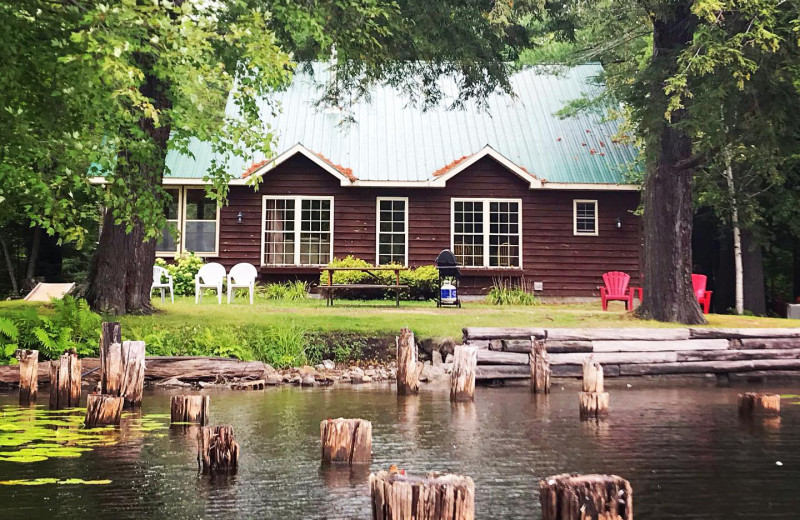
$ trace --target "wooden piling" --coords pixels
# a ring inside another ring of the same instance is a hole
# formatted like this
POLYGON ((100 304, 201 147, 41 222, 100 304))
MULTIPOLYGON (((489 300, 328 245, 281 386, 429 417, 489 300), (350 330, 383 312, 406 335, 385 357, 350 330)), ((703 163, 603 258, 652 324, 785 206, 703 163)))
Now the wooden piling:
POLYGON ((101 333, 99 343, 100 365, 101 391, 104 394, 116 396, 120 395, 122 367, 121 345, 122 341, 121 336, 121 325, 116 322, 103 322, 101 325, 101 333))
POLYGON ((450 398, 452 402, 470 401, 474 401, 476 367, 477 365, 477 347, 464 345, 455 346, 453 367, 451 374, 451 381, 450 398))
POLYGON ((16 351, 16 356, 19 363, 19 384, 20 388, 19 397, 19 404, 25 405, 35 401, 38 393, 38 350, 31 350, 21 349, 16 351))
POLYGON ((531 351, 529 355, 529 360, 531 376, 531 392, 538 393, 549 394, 551 386, 550 378, 551 376, 550 366, 545 341, 537 339, 533 335, 531 338, 531 351))
POLYGON ((198 451, 198 467, 205 473, 235 472, 238 468, 239 446, 235 439, 233 426, 203 426, 199 432, 198 451))
POLYGON ((62 409, 78 406, 81 394, 81 362, 74 349, 70 349, 63 354, 57 361, 51 361, 50 366, 50 394, 49 405, 51 409, 62 409))
POLYGON ((540 501, 542 512, 542 520, 633 520, 633 495, 631 485, 627 480, 615 475, 577 475, 563 474, 550 477, 540 481, 540 501))
POLYGON ((750 392, 738 395, 738 407, 740 416, 745 417, 775 417, 780 415, 780 402, 781 398, 779 394, 763 394, 750 392))
POLYGON ((579 395, 580 414, 581 418, 598 418, 608 414, 609 398, 609 394, 604 391, 604 379, 602 366, 593 360, 590 355, 583 363, 583 390, 579 395))
POLYGON ((416 371, 417 357, 417 349, 413 332, 407 328, 402 328, 400 335, 396 338, 397 350, 397 390, 398 394, 416 394, 419 390, 419 383, 416 371))
POLYGON ((176 396, 172 396, 170 401, 171 407, 171 423, 199 423, 201 426, 207 424, 209 416, 209 410, 210 396, 206 395, 180 395, 176 396))
POLYGON ((119 396, 106 395, 100 394, 88 394, 87 401, 85 424, 86 428, 93 428, 98 426, 119 425, 123 406, 123 398, 119 396))
POLYGON ((121 346, 122 368, 122 374, 120 384, 120 395, 124 397, 125 407, 137 407, 141 405, 143 393, 145 370, 145 350, 146 346, 144 341, 124 341, 121 346))
POLYGON ((322 455, 322 463, 329 463, 370 464, 372 449, 372 426, 370 421, 359 419, 347 419, 340 418, 323 420, 320 424, 322 455))
POLYGON ((376 474, 370 474, 369 483, 371 496, 373 520, 474 520, 474 502, 475 488, 471 478, 459 475, 447 474, 430 474, 424 477, 406 476, 394 468, 389 471, 381 471, 376 474))

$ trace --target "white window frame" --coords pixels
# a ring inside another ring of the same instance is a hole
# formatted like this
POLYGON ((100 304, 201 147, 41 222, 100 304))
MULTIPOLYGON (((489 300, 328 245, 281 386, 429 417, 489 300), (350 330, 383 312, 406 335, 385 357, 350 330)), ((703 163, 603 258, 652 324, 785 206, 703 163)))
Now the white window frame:
MULTIPOLYGON (((164 257, 171 258, 179 254, 181 250, 182 224, 182 219, 183 213, 182 209, 183 193, 183 189, 180 187, 164 187, 165 191, 177 191, 177 220, 176 229, 178 233, 175 242, 175 250, 168 251, 156 250, 156 257, 164 257)), ((168 220, 167 224, 169 224, 168 220)))
MULTIPOLYGON (((409 249, 409 230, 408 226, 409 218, 409 197, 377 197, 376 200, 376 258, 375 256, 376 265, 380 265, 380 237, 381 233, 380 228, 381 223, 380 212, 381 201, 403 201, 405 204, 404 219, 404 239, 405 251, 403 265, 408 267, 409 249)), ((398 233, 392 232, 391 234, 396 234, 398 233)))
POLYGON ((462 266, 467 269, 472 268, 478 269, 485 268, 504 270, 518 270, 523 268, 523 214, 522 199, 506 198, 451 198, 451 210, 450 243, 451 251, 455 251, 454 241, 455 235, 455 204, 458 202, 483 202, 483 266, 462 266), (518 203, 518 228, 519 243, 518 266, 490 266, 490 203, 495 202, 502 203, 506 202, 518 203))
MULTIPOLYGON (((186 216, 187 201, 188 197, 187 195, 188 191, 193 190, 206 191, 204 187, 183 187, 183 192, 182 196, 183 202, 182 208, 181 233, 181 252, 187 252, 185 244, 185 226, 187 221, 186 216)), ((219 253, 220 221, 220 207, 217 203, 216 210, 216 216, 215 220, 216 224, 215 229, 215 251, 191 251, 196 255, 202 257, 217 257, 219 253)), ((210 222, 206 220, 191 219, 192 222, 210 222)))
POLYGON ((335 216, 334 207, 334 196, 318 196, 292 195, 288 196, 282 195, 262 195, 262 202, 261 229, 261 244, 260 265, 263 267, 309 267, 322 266, 327 264, 300 264, 300 242, 302 215, 302 200, 326 200, 330 201, 330 251, 328 262, 329 263, 334 259, 334 244, 335 240, 334 229, 335 216), (294 264, 267 264, 264 260, 265 251, 266 215, 266 200, 295 200, 294 221, 294 264))
MULTIPOLYGON (((194 187, 170 185, 164 189, 178 189, 178 221, 177 230, 179 234, 176 241, 176 251, 157 251, 155 256, 162 257, 171 258, 186 252, 185 244, 186 202, 186 192, 189 190, 199 190, 206 191, 203 186, 194 187)), ((217 203, 216 219, 215 251, 194 252, 197 256, 206 257, 219 257, 220 227, 220 207, 217 203)))
POLYGON ((573 234, 576 236, 599 236, 599 205, 597 200, 587 199, 573 199, 573 234), (578 231, 578 222, 577 207, 579 203, 594 203, 594 232, 578 231))

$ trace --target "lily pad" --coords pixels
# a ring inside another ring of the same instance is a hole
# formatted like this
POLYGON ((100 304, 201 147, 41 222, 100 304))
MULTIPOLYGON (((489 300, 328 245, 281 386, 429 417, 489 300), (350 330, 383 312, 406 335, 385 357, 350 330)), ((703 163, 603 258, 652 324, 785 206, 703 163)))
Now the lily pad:
POLYGON ((19 485, 22 486, 36 486, 49 484, 68 485, 104 485, 109 484, 113 481, 107 479, 97 480, 86 480, 77 478, 73 478, 61 480, 56 478, 38 478, 34 479, 24 479, 0 481, 0 485, 11 486, 19 485))

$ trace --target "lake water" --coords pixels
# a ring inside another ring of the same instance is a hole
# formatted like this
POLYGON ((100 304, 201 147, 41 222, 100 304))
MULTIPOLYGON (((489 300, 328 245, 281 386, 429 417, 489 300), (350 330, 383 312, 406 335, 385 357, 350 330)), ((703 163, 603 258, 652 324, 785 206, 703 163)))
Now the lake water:
MULTIPOLYGON (((744 387, 721 388, 697 383, 632 380, 632 388, 617 380, 610 386, 611 410, 608 419, 600 423, 579 421, 576 384, 556 382, 551 397, 533 396, 526 387, 478 388, 475 405, 451 406, 446 388, 426 389, 418 396, 398 398, 390 385, 327 389, 274 388, 263 392, 212 392, 211 405, 212 424, 233 424, 241 449, 240 472, 231 478, 211 478, 197 475, 194 435, 179 427, 132 434, 123 426, 118 445, 96 448, 80 457, 29 463, 0 462, 0 480, 48 477, 112 480, 105 485, 0 486, 0 519, 188 519, 192 518, 325 519, 370 519, 366 472, 320 468, 319 420, 341 416, 364 418, 373 421, 373 471, 395 463, 412 474, 433 470, 463 473, 475 480, 477 519, 539 519, 538 479, 565 472, 619 474, 633 483, 635 519, 800 519, 800 406, 783 401, 782 419, 744 422, 738 418, 736 396, 744 387)), ((165 425, 170 392, 148 391, 142 413, 165 425)), ((758 389, 797 394, 800 384, 758 389)), ((17 394, 0 394, 0 406, 15 404, 17 394)))

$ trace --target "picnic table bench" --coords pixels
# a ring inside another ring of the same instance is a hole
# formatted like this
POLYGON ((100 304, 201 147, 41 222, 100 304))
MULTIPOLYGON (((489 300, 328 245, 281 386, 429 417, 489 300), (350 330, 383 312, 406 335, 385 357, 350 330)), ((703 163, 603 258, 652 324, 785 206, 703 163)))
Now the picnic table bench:
POLYGON ((383 289, 394 291, 396 307, 399 307, 399 300, 400 292, 409 288, 409 286, 400 284, 400 272, 408 269, 404 267, 325 267, 320 269, 321 273, 327 272, 327 284, 321 284, 319 287, 320 292, 324 294, 326 298, 326 306, 333 306, 335 292, 339 291, 371 289, 383 289), (367 284, 363 283, 341 284, 333 284, 333 274, 337 271, 357 271, 365 273, 371 277, 377 282, 380 282, 379 276, 374 273, 378 271, 393 271, 395 275, 395 284, 385 284, 381 283, 367 284))

